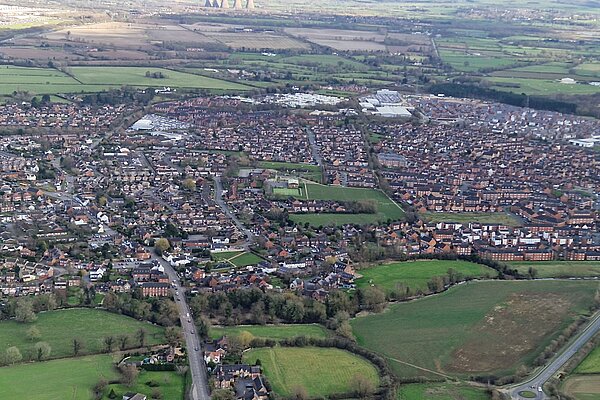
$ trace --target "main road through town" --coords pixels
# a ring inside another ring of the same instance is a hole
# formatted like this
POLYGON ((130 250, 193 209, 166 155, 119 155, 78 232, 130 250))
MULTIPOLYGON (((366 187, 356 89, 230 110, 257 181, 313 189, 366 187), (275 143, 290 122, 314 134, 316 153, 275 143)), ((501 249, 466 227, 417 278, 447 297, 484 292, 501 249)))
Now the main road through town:
POLYGON ((600 331, 600 311, 598 311, 592 317, 578 336, 568 344, 566 348, 547 365, 538 371, 535 376, 520 385, 510 388, 509 392, 512 399, 517 399, 534 398, 538 400, 544 400, 549 398, 541 389, 546 382, 559 371, 561 367, 583 347, 594 335, 600 331), (519 393, 528 392, 529 397, 524 397, 519 393), (531 397, 531 393, 535 393, 535 397, 531 397))
POLYGON ((183 334, 185 338, 190 368, 190 373, 192 378, 191 397, 194 400, 210 400, 207 372, 203 357, 203 353, 201 343, 197 334, 193 319, 185 297, 185 289, 181 286, 179 277, 176 271, 172 268, 170 264, 154 253, 154 248, 148 247, 145 249, 151 254, 152 260, 159 262, 173 284, 174 295, 178 308, 183 334))

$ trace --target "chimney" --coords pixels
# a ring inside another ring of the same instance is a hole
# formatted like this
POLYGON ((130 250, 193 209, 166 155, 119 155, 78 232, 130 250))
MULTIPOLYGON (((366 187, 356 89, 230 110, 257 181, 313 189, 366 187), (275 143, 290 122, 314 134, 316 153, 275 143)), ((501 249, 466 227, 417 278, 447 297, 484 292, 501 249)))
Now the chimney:
POLYGON ((254 9, 254 0, 247 0, 246 8, 249 9, 254 9))

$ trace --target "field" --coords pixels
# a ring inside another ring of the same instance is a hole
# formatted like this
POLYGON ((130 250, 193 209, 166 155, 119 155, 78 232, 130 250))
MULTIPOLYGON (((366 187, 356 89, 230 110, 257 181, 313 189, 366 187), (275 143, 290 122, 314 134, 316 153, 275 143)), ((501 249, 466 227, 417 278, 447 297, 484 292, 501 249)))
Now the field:
POLYGON ((28 341, 26 333, 31 326, 36 326, 41 334, 40 341, 46 341, 51 347, 51 358, 67 357, 73 355, 72 346, 72 338, 79 338, 83 343, 82 354, 100 353, 103 349, 102 339, 110 335, 115 336, 126 334, 132 336, 132 344, 134 335, 141 327, 147 331, 147 343, 152 344, 158 344, 163 342, 163 328, 144 322, 138 321, 132 318, 95 309, 67 309, 48 312, 39 313, 37 321, 30 324, 23 324, 12 321, 0 321, 0 353, 10 346, 17 346, 25 358, 33 349, 35 341, 28 341))
POLYGON ((352 383, 355 376, 360 375, 368 379, 377 385, 379 381, 377 371, 373 365, 363 358, 342 350, 334 348, 322 348, 310 347, 296 348, 292 347, 286 348, 277 347, 253 349, 243 354, 243 361, 253 365, 259 358, 265 374, 272 386, 275 393, 281 396, 290 396, 296 386, 304 387, 310 397, 322 397, 337 393, 346 393, 352 391, 352 383))
POLYGON ((452 268, 459 274, 466 278, 469 277, 493 277, 497 276, 497 272, 489 267, 465 261, 451 260, 420 260, 422 261, 398 262, 388 263, 359 270, 358 273, 363 276, 356 280, 357 287, 365 287, 371 285, 375 285, 388 293, 397 289, 399 283, 404 284, 413 291, 420 290, 426 290, 428 281, 435 276, 443 276, 447 274, 448 269, 452 268))
POLYGON ((184 376, 180 375, 173 371, 146 371, 142 370, 139 375, 135 383, 130 387, 120 384, 110 384, 105 391, 106 395, 104 399, 109 399, 108 395, 113 388, 118 399, 122 398, 122 395, 128 392, 135 392, 144 394, 151 398, 154 388, 146 383, 151 382, 159 385, 155 387, 161 394, 163 399, 174 400, 181 400, 184 398, 185 384, 185 380, 184 376))
POLYGON ((562 392, 577 400, 597 400, 600 396, 600 375, 576 375, 568 378, 562 385, 562 392))
POLYGON ((289 216, 293 221, 299 223, 309 223, 315 226, 331 224, 343 224, 347 223, 362 224, 373 223, 390 220, 401 220, 404 216, 404 212, 401 207, 391 200, 381 191, 373 189, 363 188, 354 188, 306 183, 301 186, 301 195, 295 196, 301 199, 320 200, 352 201, 369 200, 373 200, 377 206, 377 213, 373 214, 300 214, 289 216))
POLYGON ((583 374, 600 374, 600 346, 597 346, 579 365, 575 370, 576 373, 583 374))
POLYGON ((228 251, 226 252, 221 252, 211 253, 212 259, 216 261, 226 261, 230 263, 236 267, 244 267, 250 265, 255 265, 264 260, 252 253, 245 252, 241 251, 228 251))
POLYGON ((420 400, 424 399, 433 400, 487 400, 490 399, 484 389, 448 383, 417 383, 415 384, 402 385, 398 390, 398 400, 420 400))
POLYGON ((387 312, 354 319, 351 323, 358 343, 387 357, 398 376, 424 376, 433 377, 441 375, 462 376, 476 374, 503 374, 514 370, 519 364, 531 362, 546 344, 577 315, 586 312, 593 299, 597 286, 596 282, 552 281, 489 281, 464 284, 437 295, 409 302, 391 305, 387 312))
POLYGON ((423 217, 430 222, 450 222, 467 224, 470 223, 479 223, 500 224, 510 226, 517 226, 519 223, 519 219, 511 214, 498 212, 494 213, 446 213, 428 212, 423 214, 423 217))
MULTIPOLYGON (((274 162, 266 162, 259 162, 259 166, 266 169, 271 169, 285 172, 285 173, 301 177, 312 181, 321 182, 322 178, 322 174, 321 169, 318 165, 298 163, 274 162)), ((277 188, 275 193, 285 195, 285 193, 280 193, 279 190, 285 190, 277 188)), ((295 196, 299 195, 299 192, 291 194, 295 196)))
POLYGON ((557 278, 580 277, 600 277, 600 262, 596 261, 548 261, 538 262, 517 261, 508 263, 511 267, 516 269, 522 274, 528 274, 529 268, 534 268, 537 272, 536 277, 541 278, 557 278))
POLYGON ((54 400, 58 399, 65 400, 89 400, 92 396, 91 390, 101 377, 110 380, 119 378, 113 366, 115 361, 110 355, 98 355, 64 359, 36 363, 22 364, 0 368, 0 399, 19 399, 54 400))
POLYGON ((321 338, 327 337, 328 333, 326 329, 319 325, 313 324, 296 324, 292 325, 251 325, 243 326, 221 327, 211 327, 210 332, 211 338, 218 338, 224 335, 238 335, 240 332, 245 331, 249 332, 256 337, 274 339, 283 339, 298 336, 303 336, 321 338))

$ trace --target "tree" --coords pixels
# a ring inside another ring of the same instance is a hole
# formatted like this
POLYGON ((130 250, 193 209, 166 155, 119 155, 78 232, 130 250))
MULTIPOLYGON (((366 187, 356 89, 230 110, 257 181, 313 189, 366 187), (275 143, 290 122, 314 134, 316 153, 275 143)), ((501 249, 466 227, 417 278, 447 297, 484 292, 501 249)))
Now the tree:
POLYGON ((136 337, 138 341, 140 347, 144 347, 146 343, 146 339, 147 333, 145 329, 144 328, 140 328, 136 333, 136 337))
POLYGON ((37 327, 37 326, 33 325, 35 326, 30 327, 26 332, 27 339, 31 341, 39 340, 41 337, 41 333, 37 327))
POLYGON ((170 248, 170 244, 168 240, 165 238, 159 238, 161 239, 157 239, 154 246, 157 253, 162 254, 162 253, 170 248))
POLYGON ((212 400, 234 400, 237 398, 236 397, 233 391, 229 389, 217 389, 213 391, 211 396, 212 400))
POLYGON ((292 392, 290 398, 294 400, 305 400, 309 399, 307 391, 304 387, 296 385, 292 388, 292 392))
POLYGON ((7 364, 14 364, 21 361, 23 359, 22 355, 20 351, 16 346, 12 346, 12 347, 7 348, 5 354, 5 360, 7 364))
POLYGON ((133 385, 135 382, 139 374, 139 372, 136 366, 132 365, 124 365, 120 367, 121 379, 121 381, 124 385, 129 387, 133 385))
POLYGON ((531 279, 535 279, 536 278, 538 273, 537 269, 533 267, 529 267, 528 272, 529 275, 531 279))
POLYGON ((81 351, 83 347, 83 342, 78 338, 73 338, 72 341, 72 347, 74 356, 77 356, 81 351))
POLYGON ((366 287, 360 291, 361 304, 365 306, 366 309, 376 312, 381 312, 385 306, 385 293, 376 287, 366 287))
POLYGON ((361 374, 355 374, 353 378, 352 385, 354 393, 360 398, 365 398, 372 394, 375 390, 374 383, 365 376, 361 374))
POLYGON ((151 395, 151 398, 154 399, 162 399, 162 394, 159 388, 153 388, 151 395))
POLYGON ((124 350, 126 349, 128 344, 129 338, 127 335, 120 335, 118 338, 119 346, 120 350, 124 350))
POLYGON ((243 331, 239 333, 238 338, 239 342, 244 349, 248 348, 250 344, 255 337, 249 332, 247 331, 243 331))
POLYGON ((165 329, 165 338, 168 344, 173 347, 177 345, 181 340, 182 339, 181 332, 180 328, 175 326, 170 326, 165 329))
MULTIPOLYGON (((108 381, 104 378, 100 378, 98 382, 95 384, 93 388, 94 398, 98 400, 102 398, 104 391, 108 385, 108 381)), ((111 393, 115 393, 112 390, 111 393)), ((109 398, 111 398, 110 396, 109 394, 109 398)))
POLYGON ((196 182, 195 180, 191 178, 186 178, 188 179, 183 180, 182 185, 186 190, 192 191, 196 190, 196 182))
POLYGON ((105 351, 108 353, 112 352, 114 343, 114 337, 112 336, 106 336, 103 340, 105 351))
POLYGON ((41 361, 46 359, 50 357, 51 351, 51 346, 46 342, 37 342, 35 345, 34 350, 35 348, 35 354, 37 361, 41 361))
POLYGON ((24 323, 29 323, 34 322, 37 318, 34 312, 32 303, 29 299, 25 298, 19 298, 16 305, 15 312, 15 317, 16 321, 24 323))

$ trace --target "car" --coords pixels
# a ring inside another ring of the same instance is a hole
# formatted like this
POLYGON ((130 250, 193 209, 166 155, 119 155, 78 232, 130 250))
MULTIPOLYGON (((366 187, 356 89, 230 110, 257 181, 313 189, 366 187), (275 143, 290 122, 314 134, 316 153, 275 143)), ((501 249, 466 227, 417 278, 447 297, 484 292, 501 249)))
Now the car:
POLYGON ((542 388, 540 385, 538 388, 538 392, 542 392, 542 388))
POLYGON ((194 330, 190 330, 190 333, 193 334, 194 334, 194 330))
POLYGON ((194 351, 195 349, 195 351, 199 351, 199 347, 195 347, 194 351))

